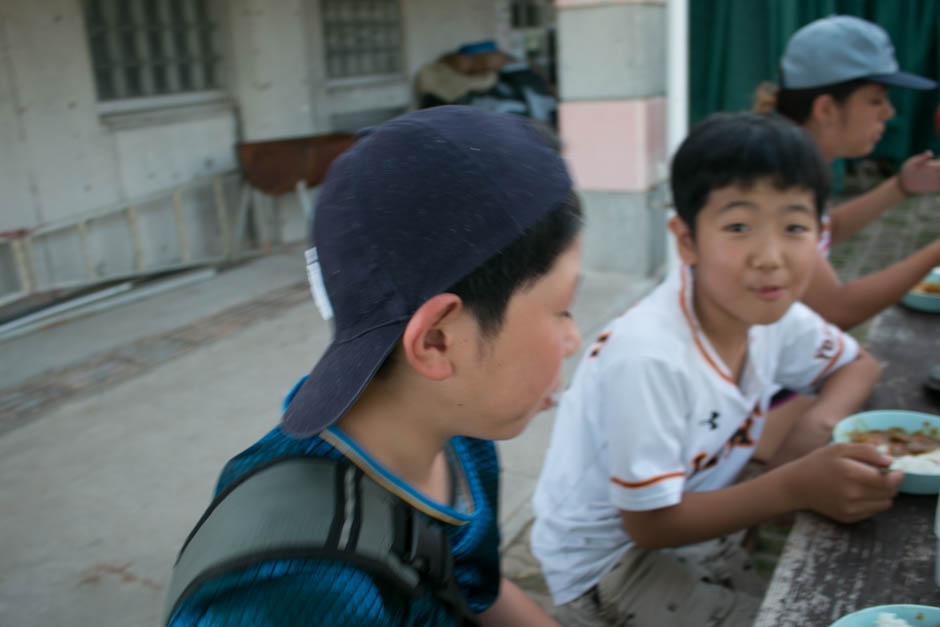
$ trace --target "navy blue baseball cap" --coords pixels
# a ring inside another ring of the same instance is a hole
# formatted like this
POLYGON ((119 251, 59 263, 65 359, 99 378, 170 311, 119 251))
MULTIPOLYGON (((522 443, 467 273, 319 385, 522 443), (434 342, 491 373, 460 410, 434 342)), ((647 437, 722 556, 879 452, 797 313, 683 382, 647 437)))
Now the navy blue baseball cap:
POLYGON ((887 33, 881 26, 854 16, 834 15, 814 21, 798 30, 789 40, 780 64, 781 84, 786 89, 807 89, 821 87, 862 78, 887 85, 923 90, 933 89, 937 85, 935 81, 899 70, 893 46, 887 33))
POLYGON ((334 338, 282 414, 282 429, 297 438, 315 435, 338 420, 358 398, 401 337, 410 318, 425 301, 445 291, 518 238, 564 199, 573 187, 564 162, 525 118, 463 106, 441 106, 409 113, 371 129, 332 164, 318 196, 312 233, 313 248, 307 253, 308 273, 321 314, 334 320, 334 338))

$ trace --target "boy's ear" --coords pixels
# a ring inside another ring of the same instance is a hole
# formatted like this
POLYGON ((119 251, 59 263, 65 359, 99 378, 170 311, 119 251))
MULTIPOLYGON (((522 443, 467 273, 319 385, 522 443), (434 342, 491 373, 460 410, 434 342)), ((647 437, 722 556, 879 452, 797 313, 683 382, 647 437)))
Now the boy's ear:
POLYGON ((694 266, 697 262, 697 254, 694 237, 691 230, 685 221, 680 216, 674 216, 668 221, 668 226, 676 240, 677 252, 681 260, 684 265, 694 266))
POLYGON ((815 98, 811 106, 811 118, 816 121, 824 127, 831 126, 837 122, 840 111, 840 106, 831 94, 822 94, 815 98))
POLYGON ((458 332, 457 318, 464 306, 457 294, 443 293, 435 296, 424 303, 413 315, 409 321, 402 337, 402 346, 406 360, 417 373, 431 380, 440 381, 450 376, 454 372, 453 354, 458 332))

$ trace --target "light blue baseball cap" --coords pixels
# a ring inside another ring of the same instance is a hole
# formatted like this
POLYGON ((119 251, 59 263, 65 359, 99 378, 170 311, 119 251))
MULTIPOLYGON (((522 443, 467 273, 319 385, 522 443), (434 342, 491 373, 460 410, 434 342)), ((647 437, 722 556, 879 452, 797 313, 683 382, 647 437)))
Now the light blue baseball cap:
POLYGON ((790 39, 780 63, 780 82, 785 89, 811 89, 862 78, 887 85, 923 90, 936 88, 935 81, 899 70, 892 43, 886 31, 880 26, 857 17, 844 15, 834 15, 814 21, 798 30, 790 39))

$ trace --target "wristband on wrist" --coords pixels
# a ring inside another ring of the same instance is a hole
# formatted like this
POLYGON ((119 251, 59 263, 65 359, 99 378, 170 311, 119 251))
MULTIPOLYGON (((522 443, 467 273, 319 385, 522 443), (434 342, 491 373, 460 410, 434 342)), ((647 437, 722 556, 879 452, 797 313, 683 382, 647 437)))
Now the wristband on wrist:
POLYGON ((909 197, 914 196, 916 193, 908 189, 905 185, 903 181, 903 172, 899 172, 895 176, 898 188, 904 196, 909 197))

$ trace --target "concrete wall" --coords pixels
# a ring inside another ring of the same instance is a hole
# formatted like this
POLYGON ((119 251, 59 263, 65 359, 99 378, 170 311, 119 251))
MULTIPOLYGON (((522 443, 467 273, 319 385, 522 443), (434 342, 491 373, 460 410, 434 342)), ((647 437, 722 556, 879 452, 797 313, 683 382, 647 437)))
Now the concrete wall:
MULTIPOLYGON (((205 175, 235 168, 232 146, 236 136, 236 118, 230 101, 155 112, 101 114, 97 102, 80 0, 4 0, 0 5, 0 230, 28 229, 65 220, 117 204, 205 175)), ((37 240, 33 255, 35 278, 40 286, 85 278, 77 231, 65 231, 37 240)), ((104 276, 134 269, 127 224, 111 219, 89 223, 90 265, 104 276)), ((155 263, 179 255, 175 225, 151 216, 144 216, 146 263, 155 263)), ((0 294, 18 289, 8 268, 0 273, 0 294)), ((197 234, 205 217, 187 210, 188 226, 197 234)), ((209 244, 196 237, 190 242, 195 257, 209 244)), ((0 257, 0 263, 10 264, 10 258, 0 257)))
POLYGON ((654 278, 664 270, 665 244, 666 117, 665 83, 666 71, 666 6, 662 0, 557 0, 560 92, 562 99, 559 111, 561 133, 569 165, 582 196, 586 218, 585 264, 591 268, 654 278))
MULTIPOLYGON (((378 80, 328 81, 325 76, 318 0, 213 0, 218 22, 224 84, 217 101, 141 111, 103 112, 97 103, 81 0, 0 0, 0 231, 31 228, 109 207, 204 176, 236 168, 235 143, 348 129, 381 119, 411 106, 413 77, 420 66, 462 43, 497 36, 497 17, 505 13, 505 0, 402 0, 403 64, 402 75, 378 80)), ((83 280, 85 273, 77 231, 67 231, 35 241, 35 278, 40 285, 83 280)), ((126 224, 121 217, 88 223, 90 264, 102 277, 133 271, 133 251, 126 224)), ((171 207, 148 206, 141 219, 146 265, 171 263, 181 252, 171 207)), ((219 252, 220 242, 212 221, 211 195, 193 193, 185 199, 187 228, 193 258, 219 252)), ((283 240, 304 239, 307 230, 294 197, 280 198, 275 221, 283 240)), ((0 246, 0 296, 19 290, 8 246, 0 246)), ((227 188, 230 211, 235 211, 237 189, 227 188)))
POLYGON ((315 75, 314 67, 322 63, 316 46, 308 46, 311 14, 309 0, 237 0, 229 3, 228 13, 222 18, 227 20, 229 39, 225 54, 230 70, 230 95, 238 103, 241 119, 241 136, 243 141, 253 141, 297 135, 314 134, 319 130, 314 118, 315 107, 311 85, 315 75))

